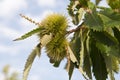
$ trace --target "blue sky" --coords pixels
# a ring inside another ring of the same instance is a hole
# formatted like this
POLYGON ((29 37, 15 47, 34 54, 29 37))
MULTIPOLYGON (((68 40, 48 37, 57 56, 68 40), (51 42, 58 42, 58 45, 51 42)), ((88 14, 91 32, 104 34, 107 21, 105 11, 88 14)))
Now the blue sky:
MULTIPOLYGON (((69 4, 69 0, 0 0, 0 71, 1 73, 2 68, 7 64, 10 64, 11 68, 11 71, 15 71, 16 69, 22 76, 22 70, 23 72, 25 62, 29 54, 38 42, 38 38, 35 36, 33 36, 25 40, 16 42, 12 41, 13 40, 16 38, 29 31, 36 27, 35 25, 25 20, 18 15, 21 13, 33 19, 38 22, 39 22, 48 14, 52 12, 56 12, 64 14, 67 16, 67 12, 66 7, 67 9, 67 4, 69 4)), ((40 58, 37 57, 34 62, 28 78, 28 80, 68 80, 68 75, 66 71, 66 70, 63 69, 65 64, 66 60, 63 60, 62 65, 61 63, 60 68, 55 68, 49 63, 49 59, 47 58, 45 53, 44 50, 43 50, 40 58)), ((83 76, 81 76, 80 72, 77 70, 75 70, 73 75, 72 80, 84 80, 83 76)), ((4 77, 0 72, 0 80, 4 80, 4 77)), ((103 1, 102 5, 106 5, 103 1)), ((120 75, 116 75, 116 78, 119 80, 117 77, 120 75)))

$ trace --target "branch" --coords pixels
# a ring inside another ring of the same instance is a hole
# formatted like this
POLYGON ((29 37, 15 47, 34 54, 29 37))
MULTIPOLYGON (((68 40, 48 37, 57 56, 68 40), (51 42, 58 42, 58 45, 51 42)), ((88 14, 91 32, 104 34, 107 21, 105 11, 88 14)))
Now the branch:
POLYGON ((67 35, 68 34, 79 31, 81 29, 83 29, 83 27, 82 27, 84 23, 83 21, 83 23, 77 26, 77 28, 67 31, 67 35))

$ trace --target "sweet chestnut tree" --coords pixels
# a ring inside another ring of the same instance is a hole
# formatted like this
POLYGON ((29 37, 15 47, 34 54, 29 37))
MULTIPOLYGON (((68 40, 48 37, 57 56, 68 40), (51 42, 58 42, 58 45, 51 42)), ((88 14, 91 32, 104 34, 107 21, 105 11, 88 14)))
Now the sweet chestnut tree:
POLYGON ((23 80, 27 80, 27 77, 33 62, 36 56, 40 57, 41 51, 42 48, 45 47, 46 53, 50 61, 50 63, 52 63, 54 67, 59 67, 59 66, 61 62, 66 57, 67 61, 65 68, 67 71, 69 76, 69 80, 71 80, 72 74, 74 69, 76 68, 79 70, 86 80, 92 80, 94 75, 96 80, 105 80, 109 77, 111 80, 115 80, 114 75, 114 73, 118 73, 119 71, 120 57, 120 0, 107 0, 109 7, 102 7, 98 5, 101 0, 95 0, 95 4, 89 0, 70 0, 70 2, 67 8, 69 16, 71 17, 72 21, 73 24, 77 26, 72 29, 68 31, 68 28, 72 25, 69 25, 67 18, 65 15, 57 13, 50 14, 44 19, 39 23, 38 21, 38 23, 27 17, 21 14, 22 17, 37 25, 37 28, 36 28, 25 34, 19 38, 15 39, 15 41, 25 39, 35 34, 39 37, 39 42, 30 54, 25 65, 24 71, 23 74, 23 80), (72 33, 74 33, 72 38, 68 41, 68 35, 72 33))

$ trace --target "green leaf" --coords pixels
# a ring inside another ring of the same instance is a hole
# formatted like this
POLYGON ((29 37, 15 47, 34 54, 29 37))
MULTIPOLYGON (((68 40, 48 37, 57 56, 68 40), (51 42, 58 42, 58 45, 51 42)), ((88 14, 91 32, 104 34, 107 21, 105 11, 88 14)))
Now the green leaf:
POLYGON ((101 0, 97 0, 95 2, 97 6, 99 4, 101 0))
POLYGON ((75 32, 73 37, 70 43, 70 46, 74 54, 78 61, 80 60, 80 56, 79 58, 81 45, 80 36, 80 31, 76 32, 75 32))
POLYGON ((79 4, 83 6, 81 7, 87 7, 89 5, 87 3, 91 0, 77 0, 81 3, 79 4))
POLYGON ((8 75, 10 67, 10 65, 5 65, 3 68, 3 72, 2 70, 3 74, 8 75))
POLYGON ((96 45, 99 50, 101 50, 102 53, 106 53, 108 55, 112 55, 117 57, 120 58, 120 54, 119 45, 109 46, 105 45, 101 43, 97 42, 96 45))
POLYGON ((91 40, 90 47, 91 47, 90 51, 90 55, 93 67, 93 70, 96 80, 106 80, 108 72, 107 74, 107 72, 106 65, 104 60, 104 56, 103 58, 101 51, 96 47, 95 42, 94 40, 91 40))
POLYGON ((85 14, 85 12, 83 8, 80 8, 78 12, 78 20, 80 23, 82 19, 84 14, 85 14))
POLYGON ((25 65, 24 71, 23 74, 23 80, 27 80, 28 75, 30 70, 32 66, 32 64, 34 60, 38 53, 40 56, 40 51, 39 53, 40 48, 37 46, 40 44, 38 44, 29 56, 25 65))
POLYGON ((114 9, 119 9, 120 7, 120 0, 107 0, 109 6, 114 9))
POLYGON ((90 79, 92 79, 91 67, 90 58, 89 54, 85 53, 87 54, 84 54, 84 61, 83 66, 83 70, 89 78, 90 79))
POLYGON ((112 67, 112 59, 111 55, 105 55, 104 53, 103 57, 104 56, 105 61, 108 72, 109 75, 111 80, 115 80, 112 67))
POLYGON ((112 9, 108 8, 106 8, 102 9, 99 13, 99 15, 103 22, 105 27, 111 27, 120 26, 120 14, 114 12, 112 9))
POLYGON ((71 17, 74 16, 73 9, 72 8, 74 4, 74 1, 70 1, 70 5, 69 3, 67 10, 68 10, 68 13, 71 17))
POLYGON ((110 48, 106 45, 99 42, 96 42, 96 47, 103 53, 108 53, 109 49, 110 48))
POLYGON ((71 79, 73 72, 74 68, 74 64, 70 59, 66 62, 68 63, 66 64, 65 68, 68 72, 69 78, 69 80, 71 80, 71 79))
POLYGON ((92 2, 88 2, 88 7, 91 11, 95 11, 96 13, 96 5, 92 2))
POLYGON ((119 42, 120 45, 120 32, 118 28, 114 27, 113 29, 114 35, 117 39, 119 42))
POLYGON ((91 79, 92 79, 91 66, 91 64, 90 57, 88 43, 89 45, 89 38, 88 36, 84 43, 84 58, 83 67, 83 71, 86 72, 86 73, 90 80, 91 79))
POLYGON ((71 80, 72 74, 73 74, 74 66, 73 62, 70 61, 69 71, 68 75, 69 73, 69 80, 71 80))
POLYGON ((79 70, 83 76, 84 76, 85 80, 89 80, 89 77, 87 76, 83 70, 84 69, 80 66, 79 65, 79 70))
POLYGON ((119 45, 114 45, 116 46, 110 46, 109 49, 108 53, 115 56, 115 57, 120 58, 120 49, 119 45))
POLYGON ((55 62, 53 66, 55 67, 59 67, 61 61, 56 61, 58 62, 55 62))
POLYGON ((114 80, 114 76, 113 71, 117 73, 119 72, 119 58, 116 57, 111 55, 104 55, 105 60, 107 68, 108 68, 108 71, 112 79, 114 80))
POLYGON ((25 34, 19 38, 15 39, 14 41, 22 40, 27 38, 33 35, 34 34, 35 34, 41 31, 43 29, 39 28, 35 28, 37 29, 34 29, 31 31, 25 34))
POLYGON ((112 56, 111 60, 112 58, 112 70, 117 73, 119 72, 119 63, 118 58, 117 58, 113 56, 112 56))
POLYGON ((106 45, 110 46, 118 44, 118 40, 113 36, 109 34, 109 33, 105 31, 101 32, 95 31, 91 31, 91 37, 92 37, 99 42, 100 42, 106 45))
POLYGON ((84 22, 86 26, 90 29, 92 29, 98 31, 102 31, 104 27, 103 23, 99 15, 95 12, 95 11, 91 13, 87 13, 85 14, 85 18, 84 22))
POLYGON ((77 7, 79 4, 79 2, 77 1, 70 1, 70 6, 69 4, 67 10, 68 8, 68 12, 72 19, 73 24, 77 25, 79 23, 78 18, 78 11, 77 7), (73 12, 76 11, 76 13, 73 12))

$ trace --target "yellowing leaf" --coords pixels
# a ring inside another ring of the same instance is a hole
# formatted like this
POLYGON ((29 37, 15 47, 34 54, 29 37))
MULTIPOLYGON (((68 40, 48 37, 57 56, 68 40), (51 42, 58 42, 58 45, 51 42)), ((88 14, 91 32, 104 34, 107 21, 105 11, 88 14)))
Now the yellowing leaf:
POLYGON ((73 63, 77 63, 78 66, 79 64, 72 50, 71 50, 70 46, 67 46, 68 52, 70 54, 70 58, 73 63))
POLYGON ((78 18, 80 23, 81 21, 82 20, 85 13, 84 9, 82 8, 80 8, 78 12, 79 13, 78 18))
POLYGON ((41 47, 43 47, 47 45, 51 40, 53 35, 52 34, 52 33, 48 34, 45 34, 40 40, 41 47))
POLYGON ((39 58, 41 54, 41 47, 42 49, 40 42, 36 47, 35 49, 36 53, 38 56, 39 58))
POLYGON ((23 74, 23 80, 27 80, 27 77, 30 70, 32 66, 32 64, 37 54, 41 55, 40 54, 40 51, 39 53, 40 48, 37 46, 40 44, 38 44, 29 56, 25 65, 24 71, 23 74))

